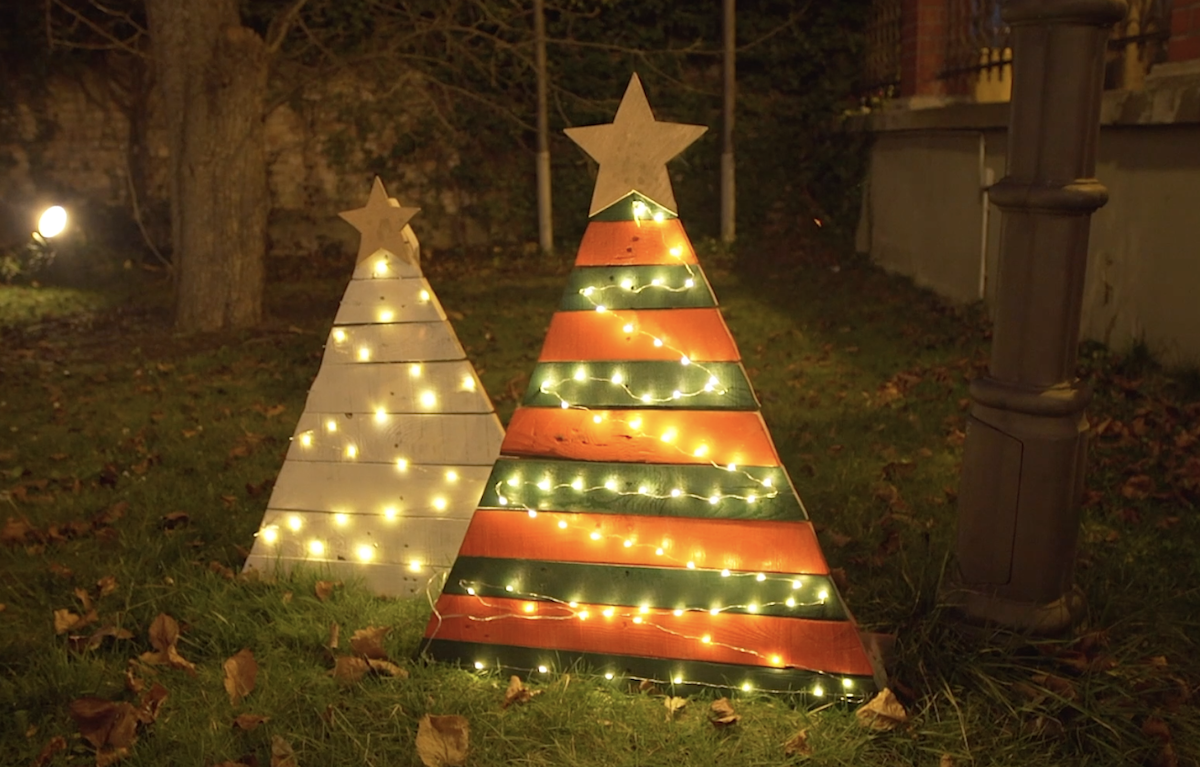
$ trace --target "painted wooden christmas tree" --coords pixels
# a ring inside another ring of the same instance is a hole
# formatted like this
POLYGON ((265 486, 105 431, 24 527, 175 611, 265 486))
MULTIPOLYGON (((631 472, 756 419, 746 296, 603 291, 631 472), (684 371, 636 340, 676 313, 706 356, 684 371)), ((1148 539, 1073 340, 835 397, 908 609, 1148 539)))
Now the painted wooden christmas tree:
POLYGON ((554 315, 523 403, 514 414, 479 505, 428 625, 421 649, 432 658, 484 669, 555 671, 579 664, 612 678, 652 680, 682 691, 699 685, 800 693, 813 699, 861 699, 876 690, 872 667, 851 616, 839 595, 808 518, 772 442, 731 336, 678 217, 665 163, 704 132, 704 127, 656 122, 635 75, 612 124, 567 131, 600 164, 589 223, 558 312, 554 315))
POLYGON ((414 594, 452 564, 504 436, 498 418, 453 330, 419 266, 419 244, 407 222, 417 211, 390 198, 377 177, 366 207, 340 214, 362 232, 358 261, 333 324, 319 371, 311 388, 246 566, 268 570, 305 563, 330 570, 335 576, 361 575, 379 595, 414 594))

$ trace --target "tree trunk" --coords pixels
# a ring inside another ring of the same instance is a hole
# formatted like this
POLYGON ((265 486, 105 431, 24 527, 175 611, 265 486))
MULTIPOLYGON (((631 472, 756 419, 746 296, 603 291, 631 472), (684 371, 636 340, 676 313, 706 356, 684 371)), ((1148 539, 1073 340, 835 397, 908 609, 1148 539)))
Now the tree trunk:
POLYGON ((146 0, 150 32, 169 131, 172 239, 176 269, 176 328, 185 331, 205 331, 252 326, 261 320, 267 209, 265 139, 263 118, 267 72, 267 52, 260 36, 240 23, 236 0, 146 0))

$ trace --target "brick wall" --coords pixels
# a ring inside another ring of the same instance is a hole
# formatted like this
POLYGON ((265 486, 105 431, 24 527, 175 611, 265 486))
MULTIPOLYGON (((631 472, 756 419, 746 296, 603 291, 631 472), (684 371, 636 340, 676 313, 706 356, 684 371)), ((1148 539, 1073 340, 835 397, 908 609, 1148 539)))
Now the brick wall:
POLYGON ((1170 28, 1171 34, 1168 46, 1168 60, 1174 62, 1196 59, 1200 59, 1200 0, 1175 0, 1172 4, 1170 28))
POLYGON ((945 67, 947 0, 903 0, 901 22, 901 96, 932 96, 945 95, 945 84, 938 76, 945 67))

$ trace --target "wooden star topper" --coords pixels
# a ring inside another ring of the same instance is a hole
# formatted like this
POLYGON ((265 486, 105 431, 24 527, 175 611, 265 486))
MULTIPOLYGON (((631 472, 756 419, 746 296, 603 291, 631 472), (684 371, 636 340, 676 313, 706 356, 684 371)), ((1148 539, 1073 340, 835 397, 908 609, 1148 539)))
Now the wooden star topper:
POLYGON ((406 242, 402 233, 408 222, 420 209, 402 207, 396 199, 389 197, 380 178, 376 175, 366 206, 356 209, 342 212, 338 215, 358 229, 361 234, 358 256, 358 263, 373 255, 381 249, 415 266, 417 254, 406 242))
POLYGON ((678 213, 666 164, 707 130, 705 126, 656 121, 652 113, 639 78, 635 73, 632 77, 612 123, 565 129, 566 134, 600 164, 589 215, 594 215, 635 191, 652 200, 673 213, 678 213))

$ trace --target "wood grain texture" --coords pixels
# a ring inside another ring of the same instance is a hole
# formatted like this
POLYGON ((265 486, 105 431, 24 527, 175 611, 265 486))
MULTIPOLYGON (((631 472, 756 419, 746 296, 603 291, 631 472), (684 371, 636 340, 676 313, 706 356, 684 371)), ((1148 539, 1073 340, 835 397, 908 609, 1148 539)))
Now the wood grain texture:
POLYGON ((423 392, 433 391, 439 404, 438 411, 448 413, 489 413, 495 411, 469 361, 454 361, 419 363, 329 364, 321 367, 310 389, 305 407, 308 412, 352 412, 372 414, 379 408, 390 414, 429 412, 420 399, 423 392))
POLYGON ((377 463, 329 463, 288 461, 282 467, 268 504, 268 512, 292 510, 378 516, 391 506, 407 517, 470 518, 491 468, 485 465, 409 465, 403 471, 393 464, 377 463), (447 512, 436 510, 432 500, 441 496, 447 501, 447 512), (446 476, 449 471, 454 471, 458 478, 451 482, 446 476))
POLYGON ((286 457, 287 461, 307 461, 391 464, 400 459, 419 464, 460 464, 482 465, 497 454, 501 436, 495 414, 407 414, 391 415, 381 422, 366 413, 323 413, 305 412, 300 418, 286 457), (330 422, 335 425, 334 431, 329 429, 330 422))
POLYGON ((383 362, 415 362, 460 360, 465 358, 465 352, 447 322, 424 322, 418 323, 357 325, 333 329, 326 345, 322 364, 367 364, 383 362), (339 331, 345 336, 339 341, 339 331), (366 358, 362 354, 363 349, 367 350, 366 358))
POLYGON ((334 326, 376 323, 432 322, 446 321, 446 316, 426 280, 422 278, 352 280, 347 287, 334 321, 334 326), (423 292, 427 298, 421 298, 423 292))
POLYGON ((575 266, 683 264, 695 264, 698 260, 680 219, 669 219, 660 223, 652 220, 631 221, 593 221, 587 226, 576 257, 575 266), (677 248, 677 255, 671 252, 677 248))
POLYGON ((735 362, 740 360, 739 352, 718 309, 640 310, 559 312, 553 315, 539 358, 539 362, 605 360, 679 360, 686 355, 690 360, 699 362, 722 361, 735 362))

